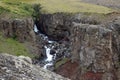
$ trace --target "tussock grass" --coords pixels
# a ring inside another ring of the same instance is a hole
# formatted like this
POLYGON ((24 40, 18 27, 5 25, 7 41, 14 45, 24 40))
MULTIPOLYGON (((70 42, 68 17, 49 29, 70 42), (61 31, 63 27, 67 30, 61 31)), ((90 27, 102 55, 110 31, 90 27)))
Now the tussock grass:
POLYGON ((32 58, 36 57, 34 56, 32 55, 34 54, 30 54, 27 50, 23 43, 19 43, 19 42, 11 38, 4 38, 1 34, 0 37, 0 53, 7 53, 18 56, 21 55, 28 56, 32 58))
POLYGON ((25 17, 26 16, 31 16, 34 10, 33 11, 32 5, 28 4, 18 1, 7 0, 3 0, 1 1, 0 2, 0 14, 5 13, 7 13, 13 15, 14 17, 21 16, 25 17))
POLYGON ((75 13, 81 12, 96 13, 106 13, 104 14, 112 12, 113 10, 109 8, 102 6, 91 4, 83 2, 82 2, 79 0, 21 0, 21 1, 32 4, 35 3, 40 3, 43 8, 42 9, 43 12, 48 13, 64 12, 75 13))
POLYGON ((41 4, 42 8, 42 12, 45 13, 56 13, 58 12, 71 13, 88 12, 86 13, 105 13, 103 14, 111 13, 113 10, 109 8, 105 7, 92 4, 85 3, 80 1, 81 0, 4 0, 0 1, 0 7, 3 7, 13 13, 20 15, 31 15, 31 13, 33 10, 30 5, 37 4, 35 3, 40 4, 41 4))
POLYGON ((41 6, 43 7, 43 11, 47 11, 49 13, 64 12, 76 13, 81 12, 96 13, 106 13, 104 14, 109 13, 113 11, 109 8, 101 6, 90 4, 82 2, 79 0, 48 0, 50 1, 46 0, 40 0, 41 6))

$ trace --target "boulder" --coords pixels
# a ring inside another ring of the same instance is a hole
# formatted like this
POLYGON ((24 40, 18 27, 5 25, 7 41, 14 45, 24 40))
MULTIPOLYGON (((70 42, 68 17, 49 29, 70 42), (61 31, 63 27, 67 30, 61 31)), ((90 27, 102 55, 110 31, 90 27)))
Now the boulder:
POLYGON ((50 71, 44 69, 36 65, 33 65, 30 58, 29 57, 21 56, 20 57, 14 56, 7 54, 4 53, 0 54, 0 80, 70 80, 68 79, 63 77, 50 71))

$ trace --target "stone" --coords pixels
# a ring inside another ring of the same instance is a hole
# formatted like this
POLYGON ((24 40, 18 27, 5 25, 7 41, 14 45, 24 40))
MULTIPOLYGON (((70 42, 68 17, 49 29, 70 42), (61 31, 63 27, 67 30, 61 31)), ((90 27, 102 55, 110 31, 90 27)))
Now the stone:
POLYGON ((1 53, 0 56, 0 64, 1 62, 0 67, 0 71, 3 71, 1 72, 0 73, 0 79, 3 80, 71 80, 67 78, 65 78, 48 70, 46 70, 42 68, 37 65, 33 65, 31 62, 31 59, 27 57, 21 56, 19 57, 11 55, 5 53, 1 53))
MULTIPOLYGON (((120 66, 119 64, 120 58, 120 27, 120 19, 117 15, 117 18, 115 19, 116 16, 112 15, 113 13, 106 15, 104 16, 106 16, 105 20, 99 21, 100 20, 98 17, 89 15, 87 16, 86 16, 82 14, 66 15, 65 13, 57 13, 53 14, 44 14, 40 17, 41 21, 38 21, 37 24, 38 29, 40 30, 50 38, 58 42, 63 43, 64 43, 65 40, 69 45, 68 44, 70 51, 72 63, 79 62, 79 66, 78 64, 79 69, 78 72, 73 73, 76 74, 76 75, 73 76, 76 77, 76 78, 72 80, 82 80, 82 76, 87 76, 86 80, 94 80, 93 78, 98 78, 96 79, 95 80, 101 80, 108 79, 113 80, 117 80, 116 76, 117 77, 118 76, 116 73, 120 66), (76 76, 80 76, 78 77, 75 76, 78 75, 76 76)), ((59 73, 59 71, 62 72, 63 68, 62 70, 59 66, 57 73, 68 77, 72 77, 71 76, 67 75, 67 71, 62 73, 59 73)), ((61 66, 66 66, 67 63, 66 63, 61 66)), ((68 48, 64 50, 68 50, 68 48)), ((69 69, 68 72, 69 74, 69 69)))

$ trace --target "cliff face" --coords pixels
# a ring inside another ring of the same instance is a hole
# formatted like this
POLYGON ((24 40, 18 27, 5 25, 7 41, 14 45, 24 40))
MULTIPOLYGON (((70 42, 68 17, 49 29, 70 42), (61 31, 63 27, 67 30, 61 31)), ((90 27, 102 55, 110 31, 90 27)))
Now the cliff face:
POLYGON ((41 51, 40 46, 41 45, 37 44, 36 37, 35 33, 33 29, 34 29, 34 22, 32 18, 17 19, 12 19, 0 18, 0 35, 2 35, 7 38, 12 38, 20 42, 21 43, 23 43, 26 47, 29 53, 32 53, 33 55, 36 54, 40 56, 41 52, 40 54, 41 51))
POLYGON ((49 36, 49 38, 53 38, 55 40, 61 40, 67 37, 67 38, 71 35, 70 30, 71 30, 72 22, 76 22, 80 23, 79 22, 91 24, 99 24, 100 22, 100 21, 95 19, 95 18, 90 16, 84 17, 84 15, 82 14, 70 14, 60 13, 56 13, 54 14, 45 14, 41 15, 40 19, 38 19, 40 20, 36 22, 36 26, 37 25, 39 30, 43 33, 49 36))
POLYGON ((85 78, 85 80, 89 80, 88 79, 91 78, 90 80, 93 80, 94 77, 99 80, 108 80, 106 79, 116 80, 117 75, 115 74, 116 72, 116 67, 118 67, 118 65, 116 63, 120 62, 116 59, 118 59, 118 56, 119 52, 115 53, 114 51, 114 47, 112 43, 114 40, 112 38, 112 30, 108 29, 105 28, 98 25, 86 25, 78 24, 74 24, 74 28, 72 32, 73 32, 74 35, 73 40, 73 49, 72 47, 73 60, 78 59, 80 62, 81 77, 85 78), (88 77, 87 75, 88 73, 92 74, 92 73, 99 74, 100 72, 101 77, 97 76, 93 74, 94 76, 92 77, 93 76, 88 77))
POLYGON ((119 25, 120 18, 117 18, 112 21, 106 21, 109 23, 103 24, 98 20, 93 18, 93 17, 88 16, 87 18, 82 18, 82 15, 80 14, 72 15, 54 14, 52 15, 43 15, 40 19, 42 20, 37 23, 37 25, 39 30, 40 30, 54 40, 64 41, 68 41, 71 46, 71 55, 72 62, 76 64, 76 62, 79 63, 79 67, 69 62, 68 62, 60 67, 58 69, 57 73, 62 74, 60 75, 66 76, 74 80, 117 80, 119 75, 116 74, 118 70, 119 66, 120 45, 119 41, 120 41, 119 35, 120 36, 119 32, 120 24, 119 25), (77 75, 71 76, 72 72, 70 74, 69 72, 71 69, 70 65, 75 67, 73 67, 76 71, 73 72, 73 73, 77 75), (68 67, 65 69, 63 68, 68 67), (65 71, 62 70, 67 70, 65 71))
POLYGON ((21 42, 30 41, 35 41, 35 35, 33 29, 34 23, 32 19, 33 18, 29 18, 27 19, 0 19, 0 30, 3 34, 3 35, 7 37, 11 37, 15 38, 19 41, 21 42))
POLYGON ((60 75, 54 73, 47 70, 45 70, 36 65, 34 65, 33 66, 32 61, 29 57, 21 56, 18 57, 10 55, 3 53, 5 54, 0 54, 0 79, 3 80, 69 80, 69 79, 61 77, 60 75))

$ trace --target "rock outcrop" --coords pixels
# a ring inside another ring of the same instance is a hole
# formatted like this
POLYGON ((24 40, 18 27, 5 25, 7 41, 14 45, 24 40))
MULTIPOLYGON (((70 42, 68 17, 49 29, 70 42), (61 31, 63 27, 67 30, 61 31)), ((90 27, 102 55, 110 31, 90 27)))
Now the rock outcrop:
POLYGON ((0 80, 70 80, 66 78, 63 78, 63 77, 59 75, 54 73, 47 70, 43 70, 45 69, 38 67, 40 66, 34 65, 33 66, 32 61, 29 57, 21 56, 18 57, 3 53, 4 54, 0 54, 0 80))
POLYGON ((94 15, 93 17, 91 16, 87 17, 82 14, 72 14, 60 13, 56 13, 54 14, 45 14, 41 15, 40 19, 36 23, 37 26, 40 31, 48 36, 48 37, 53 39, 56 40, 60 41, 61 40, 69 40, 69 39, 68 37, 72 34, 70 33, 71 27, 72 22, 76 22, 80 23, 79 22, 91 24, 99 24, 100 22, 94 18, 94 15))
MULTIPOLYGON (((114 73, 116 72, 115 65, 114 67, 116 61, 114 59, 115 55, 116 56, 118 55, 112 51, 114 50, 112 43, 113 42, 112 35, 112 30, 104 28, 99 25, 92 25, 80 24, 74 23, 73 26, 72 33, 73 31, 73 36, 72 40, 73 46, 72 54, 73 60, 80 60, 80 75, 81 75, 80 79, 81 80, 94 80, 94 77, 96 78, 95 80, 117 80, 117 75, 114 73), (90 77, 86 75, 89 74, 94 75, 90 77), (96 74, 102 75, 100 76, 102 77, 97 76, 96 74), (85 78, 81 79, 83 77, 85 78), (104 77, 103 79, 101 78, 104 77)), ((117 60, 117 57, 116 58, 117 60)))
POLYGON ((1 18, 0 21, 0 35, 2 35, 7 38, 12 38, 20 42, 20 43, 24 43, 28 51, 28 52, 33 54, 33 52, 36 56, 36 54, 40 56, 41 54, 41 47, 38 43, 37 45, 36 37, 35 33, 33 29, 34 29, 34 22, 32 18, 15 19, 11 19, 1 18))
POLYGON ((117 71, 119 70, 120 64, 119 66, 120 56, 120 41, 120 18, 115 19, 111 21, 111 20, 106 22, 109 22, 106 24, 107 23, 102 24, 102 20, 101 22, 98 20, 90 16, 85 18, 86 17, 83 18, 81 14, 70 15, 66 15, 58 13, 58 14, 43 15, 41 18, 42 20, 37 23, 38 29, 40 30, 51 38, 62 42, 67 41, 70 45, 71 52, 72 58, 71 56, 72 62, 70 63, 71 62, 67 62, 63 65, 58 68, 57 73, 70 78, 73 80, 118 80, 118 78, 117 71), (77 75, 71 76, 69 73, 70 69, 67 68, 65 69, 64 70, 65 66, 76 66, 70 68, 75 68, 76 71, 72 72, 77 75), (75 65, 74 65, 76 62, 79 63, 78 67, 75 65))
POLYGON ((31 19, 33 18, 28 18, 26 19, 0 19, 0 30, 3 34, 3 35, 7 37, 11 37, 16 39, 21 42, 30 41, 35 41, 35 34, 33 30, 34 24, 33 20, 31 19))

